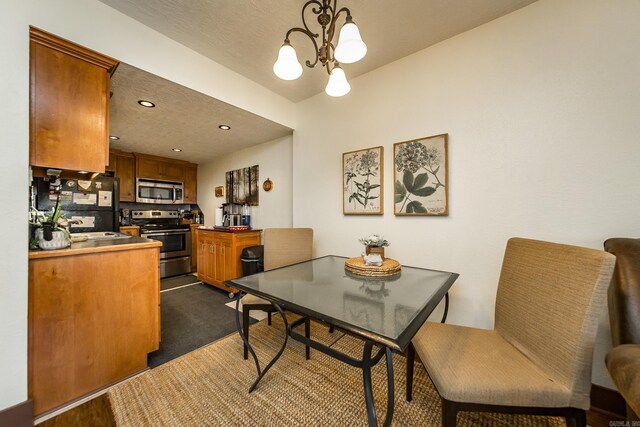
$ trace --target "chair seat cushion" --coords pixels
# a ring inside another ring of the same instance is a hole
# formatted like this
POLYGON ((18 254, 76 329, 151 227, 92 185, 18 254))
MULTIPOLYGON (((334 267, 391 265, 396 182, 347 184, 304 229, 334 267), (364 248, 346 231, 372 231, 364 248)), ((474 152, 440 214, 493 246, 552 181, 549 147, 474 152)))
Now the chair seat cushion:
MULTIPOLYGON (((540 407, 568 407, 570 402, 570 392, 565 386, 555 381, 517 349, 510 344, 495 331, 444 324, 427 322, 418 332, 412 342, 429 375, 441 396, 445 399, 452 401, 494 405, 540 407)), ((589 401, 582 409, 588 409, 589 401)))
POLYGON ((254 295, 250 294, 246 294, 246 295, 242 297, 241 302, 244 305, 270 305, 270 302, 264 299, 254 295))
POLYGON ((606 365, 613 381, 629 406, 639 417, 640 415, 640 344, 625 344, 613 348, 606 356, 606 365))

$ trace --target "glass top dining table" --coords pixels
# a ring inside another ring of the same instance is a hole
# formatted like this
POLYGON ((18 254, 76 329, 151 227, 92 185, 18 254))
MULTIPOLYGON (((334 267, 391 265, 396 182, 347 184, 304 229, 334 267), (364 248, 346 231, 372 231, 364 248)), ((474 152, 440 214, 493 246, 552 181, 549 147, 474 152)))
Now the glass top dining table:
POLYGON ((399 274, 388 277, 369 277, 353 275, 345 270, 345 257, 331 255, 229 281, 229 285, 244 292, 261 297, 286 309, 320 320, 384 345, 396 351, 404 351, 416 333, 443 298, 457 278, 457 273, 403 266, 399 274))
POLYGON ((307 347, 307 360, 309 356, 309 347, 362 370, 368 426, 373 427, 379 426, 373 398, 371 370, 384 356, 387 368, 387 407, 383 425, 390 426, 394 410, 394 381, 392 351, 404 351, 413 337, 446 294, 459 275, 455 273, 403 266, 400 273, 390 277, 370 277, 353 275, 345 270, 346 257, 326 256, 320 258, 224 282, 229 286, 240 290, 236 303, 236 326, 245 346, 252 355, 256 366, 257 378, 248 390, 250 394, 284 351, 288 337, 304 343, 307 347), (265 298, 281 314, 286 330, 282 347, 265 368, 261 369, 259 361, 240 325, 239 316, 239 305, 243 292, 265 298), (364 343, 362 359, 357 359, 312 339, 307 332, 310 319, 317 319, 361 337, 364 343), (289 310, 303 316, 289 325, 284 310, 289 310), (304 337, 294 330, 304 323, 306 328, 304 337))

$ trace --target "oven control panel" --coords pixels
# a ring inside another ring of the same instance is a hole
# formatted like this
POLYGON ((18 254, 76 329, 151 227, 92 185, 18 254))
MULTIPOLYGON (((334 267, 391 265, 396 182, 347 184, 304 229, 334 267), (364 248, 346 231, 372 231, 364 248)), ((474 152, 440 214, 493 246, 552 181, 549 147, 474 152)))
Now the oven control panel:
POLYGON ((154 210, 135 210, 131 212, 132 219, 175 219, 179 218, 179 214, 177 210, 168 211, 154 210))

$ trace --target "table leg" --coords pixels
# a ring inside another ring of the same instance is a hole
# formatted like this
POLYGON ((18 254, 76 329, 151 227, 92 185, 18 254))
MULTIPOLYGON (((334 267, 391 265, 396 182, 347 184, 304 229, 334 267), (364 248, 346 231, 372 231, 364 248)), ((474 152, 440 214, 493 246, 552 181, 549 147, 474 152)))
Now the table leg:
MULTIPOLYGON (((372 359, 371 355, 373 342, 367 341, 364 347, 362 365, 365 400, 367 412, 368 424, 371 427, 377 427, 377 421, 371 379, 371 375, 372 359)), ((384 424, 382 424, 386 427, 390 426, 393 415, 394 407, 394 381, 392 359, 392 354, 390 348, 385 348, 386 358, 388 391, 387 400, 387 409, 384 424)))
POLYGON ((236 327, 246 347, 247 347, 253 358, 257 369, 258 377, 248 390, 250 394, 257 386, 260 381, 269 370, 281 356, 286 346, 288 340, 289 334, 288 335, 289 325, 285 313, 279 305, 272 303, 272 304, 280 314, 283 320, 285 327, 285 336, 284 341, 279 351, 263 370, 261 370, 258 359, 254 351, 244 333, 240 324, 239 317, 239 304, 241 297, 241 293, 238 293, 236 304, 236 327))
MULTIPOLYGON (((239 315, 239 307, 240 301, 244 293, 239 291, 236 296, 235 320, 237 329, 243 341, 244 345, 244 351, 248 350, 252 356, 254 360, 258 375, 262 374, 261 373, 259 362, 255 353, 243 331, 243 329, 240 324, 239 315)), ((248 328, 248 321, 247 326, 248 328)))
POLYGON ((446 322, 449 306, 449 294, 448 291, 445 295, 445 305, 443 315, 440 323, 444 323, 446 322))

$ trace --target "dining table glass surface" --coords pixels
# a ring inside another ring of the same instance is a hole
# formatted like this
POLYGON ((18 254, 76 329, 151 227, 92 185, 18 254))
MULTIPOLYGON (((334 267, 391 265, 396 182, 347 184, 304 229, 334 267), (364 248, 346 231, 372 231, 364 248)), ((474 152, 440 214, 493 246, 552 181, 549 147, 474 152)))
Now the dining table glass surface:
POLYGON ((395 349, 404 349, 410 339, 400 339, 412 323, 420 327, 426 318, 415 319, 431 313, 458 276, 454 273, 404 266, 399 274, 387 277, 370 277, 353 275, 345 270, 344 265, 347 258, 336 256, 326 256, 308 261, 232 280, 234 286, 245 292, 263 297, 286 308, 342 327, 346 326, 358 333, 370 333, 395 349))

